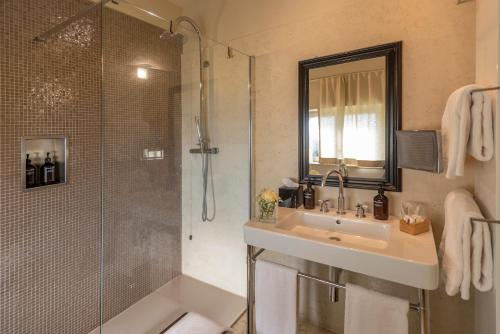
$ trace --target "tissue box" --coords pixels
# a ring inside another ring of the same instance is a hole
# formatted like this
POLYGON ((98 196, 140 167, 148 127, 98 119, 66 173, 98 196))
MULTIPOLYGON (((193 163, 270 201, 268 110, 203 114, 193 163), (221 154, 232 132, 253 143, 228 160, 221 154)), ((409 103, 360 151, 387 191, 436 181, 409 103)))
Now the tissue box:
POLYGON ((427 232, 430 230, 430 220, 426 219, 422 222, 414 224, 410 224, 406 223, 402 218, 400 221, 400 231, 404 232, 409 234, 416 235, 427 232))
POLYGON ((281 186, 279 189, 279 196, 281 200, 279 203, 279 207, 296 208, 301 206, 303 202, 303 190, 302 186, 296 187, 291 187, 281 186))

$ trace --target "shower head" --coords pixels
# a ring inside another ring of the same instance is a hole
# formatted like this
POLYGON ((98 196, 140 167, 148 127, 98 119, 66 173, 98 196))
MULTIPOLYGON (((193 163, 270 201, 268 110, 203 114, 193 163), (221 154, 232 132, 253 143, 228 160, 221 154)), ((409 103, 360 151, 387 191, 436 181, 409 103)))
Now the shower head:
POLYGON ((173 37, 179 34, 180 33, 174 33, 170 32, 172 31, 171 25, 172 27, 172 20, 170 23, 170 28, 169 30, 165 30, 160 36, 160 39, 163 39, 167 37, 173 37))
POLYGON ((194 30, 197 34, 200 41, 202 40, 202 35, 201 30, 197 23, 192 19, 190 17, 184 16, 179 16, 174 20, 170 21, 170 29, 164 32, 160 35, 160 38, 164 38, 168 36, 172 37, 178 35, 182 35, 178 28, 181 23, 185 22, 189 23, 194 30))

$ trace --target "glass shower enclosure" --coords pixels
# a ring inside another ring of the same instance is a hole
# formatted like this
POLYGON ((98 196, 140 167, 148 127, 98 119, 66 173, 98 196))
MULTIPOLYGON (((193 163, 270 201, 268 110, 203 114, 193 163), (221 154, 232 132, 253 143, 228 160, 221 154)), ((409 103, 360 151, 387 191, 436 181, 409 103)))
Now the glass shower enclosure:
POLYGON ((228 327, 244 312, 246 288, 246 248, 243 242, 242 225, 249 219, 251 204, 251 85, 252 57, 198 33, 187 20, 175 20, 185 14, 183 8, 167 1, 157 2, 138 0, 103 1, 69 0, 6 0, 1 3, 0 30, 3 37, 0 53, 0 256, 0 293, 0 333, 159 333, 184 312, 197 311, 228 327), (35 171, 41 167, 45 153, 50 153, 57 168, 64 168, 64 183, 25 189, 26 154, 30 155, 35 171), (26 146, 26 139, 64 140, 65 153, 54 146, 26 146), (212 306, 221 301, 230 307, 225 309, 212 306), (193 293, 211 297, 201 302, 193 293))
MULTIPOLYGON (((204 283, 210 290, 213 286, 235 295, 230 298, 237 307, 231 314, 216 314, 212 317, 221 322, 235 321, 244 309, 244 296, 246 292, 246 249, 242 240, 242 224, 248 219, 250 210, 250 57, 236 50, 206 37, 193 19, 152 7, 143 8, 128 2, 121 2, 117 5, 112 3, 103 8, 102 19, 103 91, 103 166, 102 323, 112 324, 120 314, 133 314, 134 303, 147 304, 147 300, 160 296, 175 300, 185 312, 194 311, 185 300, 193 296, 171 296, 170 284, 181 290, 187 285, 204 283), (147 13, 144 18, 137 15, 147 13)), ((166 314, 151 318, 150 323, 154 331, 161 330, 177 312, 165 307, 166 314)))

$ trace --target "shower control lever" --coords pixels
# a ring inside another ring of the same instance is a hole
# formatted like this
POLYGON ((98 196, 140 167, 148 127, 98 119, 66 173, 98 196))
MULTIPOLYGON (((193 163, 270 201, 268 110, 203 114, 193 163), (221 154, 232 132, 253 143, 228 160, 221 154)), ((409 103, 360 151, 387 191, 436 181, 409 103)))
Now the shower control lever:
POLYGON ((198 148, 194 148, 189 150, 190 153, 195 154, 199 154, 203 153, 210 154, 217 154, 219 153, 219 149, 215 147, 213 148, 202 148, 204 149, 198 148))

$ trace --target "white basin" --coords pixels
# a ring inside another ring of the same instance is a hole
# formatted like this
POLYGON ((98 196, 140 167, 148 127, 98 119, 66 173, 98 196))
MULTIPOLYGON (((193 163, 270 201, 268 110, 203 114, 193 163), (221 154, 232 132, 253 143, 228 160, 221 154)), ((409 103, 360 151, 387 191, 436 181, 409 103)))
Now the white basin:
POLYGON ((350 219, 317 213, 313 213, 302 211, 297 211, 288 215, 276 224, 276 228, 294 232, 307 238, 313 238, 320 241, 335 243, 341 242, 344 245, 350 244, 354 245, 363 245, 378 248, 384 248, 388 246, 391 229, 391 225, 387 223, 375 221, 368 219, 350 219))
POLYGON ((371 217, 363 218, 356 218, 353 211, 341 216, 334 213, 323 214, 317 210, 311 210, 280 208, 276 224, 260 223, 254 219, 244 225, 244 239, 247 244, 300 258, 414 287, 430 290, 438 288, 439 274, 437 255, 432 231, 415 236, 404 233, 399 230, 399 220, 392 217, 387 221, 378 221, 371 217))

